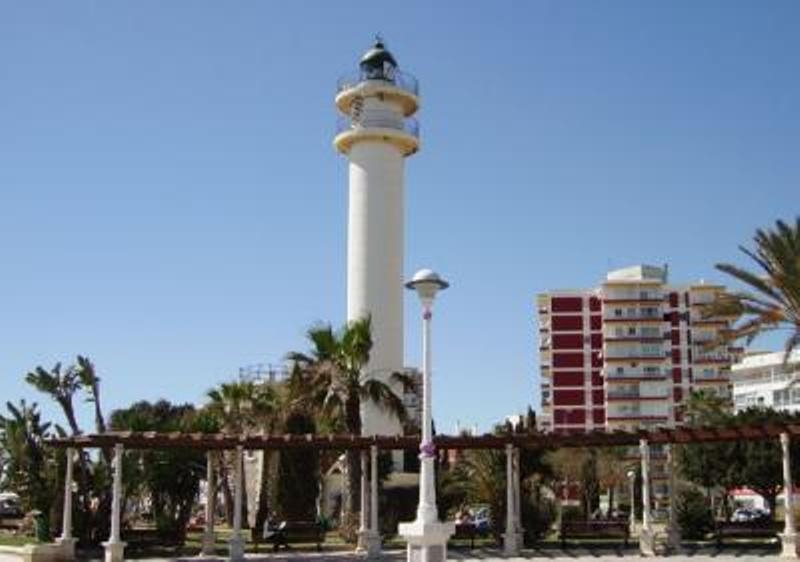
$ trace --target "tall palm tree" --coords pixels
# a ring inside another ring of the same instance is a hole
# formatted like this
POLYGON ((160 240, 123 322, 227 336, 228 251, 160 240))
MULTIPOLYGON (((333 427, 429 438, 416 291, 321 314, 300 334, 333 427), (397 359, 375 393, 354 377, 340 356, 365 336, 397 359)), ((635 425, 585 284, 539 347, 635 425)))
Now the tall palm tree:
POLYGON ((73 401, 76 391, 80 388, 81 384, 78 374, 78 370, 73 366, 67 368, 62 372, 62 363, 58 363, 49 371, 40 366, 26 375, 26 381, 41 392, 48 395, 60 405, 73 435, 81 434, 76 418, 73 401))
MULTIPOLYGON (((293 352, 288 354, 287 359, 294 364, 289 381, 289 395, 295 402, 303 404, 320 415, 324 426, 326 422, 333 430, 343 430, 353 435, 362 435, 361 403, 373 403, 399 418, 402 424, 406 418, 406 411, 401 397, 396 394, 390 385, 370 375, 368 367, 372 345, 371 322, 368 317, 351 322, 336 332, 329 324, 315 326, 308 330, 307 337, 312 347, 308 353, 293 352)), ((348 450, 346 488, 343 505, 344 513, 353 513, 358 502, 360 473, 359 452, 348 450)), ((402 373, 393 373, 390 379, 406 388, 413 388, 414 383, 412 378, 402 373)))
POLYGON ((800 348, 800 216, 792 224, 778 220, 773 230, 758 229, 754 237, 755 248, 752 250, 740 245, 740 250, 758 265, 758 269, 752 271, 727 263, 717 264, 716 268, 730 275, 748 286, 751 290, 721 295, 708 309, 709 314, 738 316, 742 319, 723 336, 726 341, 745 339, 748 344, 761 333, 784 329, 790 331, 784 345, 786 362, 793 349, 800 348))
POLYGON ((93 403, 94 407, 96 432, 101 433, 105 433, 106 429, 106 425, 101 406, 100 399, 100 391, 99 387, 100 379, 97 375, 93 362, 87 357, 78 355, 77 358, 76 373, 82 387, 89 395, 87 401, 93 403))

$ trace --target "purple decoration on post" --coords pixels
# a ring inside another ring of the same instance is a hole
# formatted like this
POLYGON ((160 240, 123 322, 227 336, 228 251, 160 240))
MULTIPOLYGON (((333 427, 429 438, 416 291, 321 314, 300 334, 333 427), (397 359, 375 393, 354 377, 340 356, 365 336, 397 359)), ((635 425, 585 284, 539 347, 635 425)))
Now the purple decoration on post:
POLYGON ((424 442, 420 444, 420 453, 419 458, 434 458, 436 454, 436 447, 432 441, 427 441, 429 442, 424 442))
POLYGON ((432 313, 430 309, 426 309, 423 314, 423 319, 428 320, 430 320, 432 317, 432 313))

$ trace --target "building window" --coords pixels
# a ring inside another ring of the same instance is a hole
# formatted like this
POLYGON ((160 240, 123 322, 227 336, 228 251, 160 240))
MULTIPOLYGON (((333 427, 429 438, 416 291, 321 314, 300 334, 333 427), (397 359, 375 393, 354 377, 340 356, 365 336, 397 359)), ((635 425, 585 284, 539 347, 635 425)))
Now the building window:
POLYGON ((618 309, 614 309, 614 316, 617 317, 621 317, 623 312, 622 309, 616 308, 618 309))

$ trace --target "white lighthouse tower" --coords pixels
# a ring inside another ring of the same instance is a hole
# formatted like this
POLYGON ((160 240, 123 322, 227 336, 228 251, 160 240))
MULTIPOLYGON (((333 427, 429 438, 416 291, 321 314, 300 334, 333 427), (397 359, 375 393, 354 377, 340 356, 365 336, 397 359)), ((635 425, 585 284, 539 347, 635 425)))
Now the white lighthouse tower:
MULTIPOLYGON (((341 114, 333 145, 349 159, 349 200, 347 270, 347 321, 371 316, 373 345, 367 375, 389 383, 391 374, 403 370, 404 168, 404 159, 419 150, 418 123, 412 118, 419 106, 417 81, 411 76, 399 71, 396 60, 378 37, 372 48, 362 57, 357 74, 340 80, 337 86, 336 105, 341 114)), ((362 429, 364 435, 392 435, 401 433, 402 429, 397 419, 372 405, 362 403, 362 429)), ((394 385, 395 392, 402 396, 402 385, 394 385)))

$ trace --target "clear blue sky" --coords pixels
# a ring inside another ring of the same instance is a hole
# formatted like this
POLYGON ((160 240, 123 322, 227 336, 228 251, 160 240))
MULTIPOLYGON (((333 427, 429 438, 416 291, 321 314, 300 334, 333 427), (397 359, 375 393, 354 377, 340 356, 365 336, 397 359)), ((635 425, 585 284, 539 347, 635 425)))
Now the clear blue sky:
MULTIPOLYGON (((672 280, 723 279, 712 267, 718 261, 741 261, 736 246, 749 241, 754 229, 797 214, 800 189, 800 42, 798 1, 642 1, 603 2, 163 2, 0 2, 0 399, 41 399, 21 381, 27 369, 87 354, 97 363, 108 410, 140 398, 198 402, 209 387, 234 376, 242 364, 278 361, 288 350, 305 349, 304 330, 318 319, 340 323, 345 316, 346 163, 333 149, 335 82, 340 73, 351 71, 377 31, 383 34, 402 67, 421 80, 423 149, 407 165, 407 272, 429 265, 449 278, 453 287, 440 297, 435 332, 435 413, 440 429, 451 430, 456 420, 482 427, 539 401, 534 295, 549 288, 592 286, 611 268, 641 262, 670 263, 672 280)), ((419 363, 418 302, 406 298, 408 363, 419 363)))

